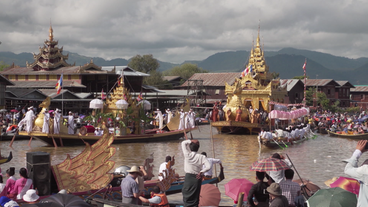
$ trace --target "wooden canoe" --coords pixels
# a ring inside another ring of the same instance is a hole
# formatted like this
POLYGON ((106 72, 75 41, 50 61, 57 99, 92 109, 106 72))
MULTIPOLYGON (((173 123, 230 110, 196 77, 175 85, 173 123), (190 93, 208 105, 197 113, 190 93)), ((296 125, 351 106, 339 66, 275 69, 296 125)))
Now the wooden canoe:
POLYGON ((355 139, 367 139, 368 141, 368 133, 360 134, 341 134, 330 131, 328 131, 329 136, 332 137, 344 138, 355 139))

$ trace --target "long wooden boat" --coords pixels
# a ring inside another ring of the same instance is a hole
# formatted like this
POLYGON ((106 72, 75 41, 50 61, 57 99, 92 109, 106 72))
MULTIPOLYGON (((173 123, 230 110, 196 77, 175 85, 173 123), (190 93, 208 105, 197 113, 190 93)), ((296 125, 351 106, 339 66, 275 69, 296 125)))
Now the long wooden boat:
MULTIPOLYGON (((32 137, 45 143, 51 146, 55 145, 60 146, 68 146, 85 145, 85 143, 93 144, 99 140, 102 136, 90 135, 84 135, 86 136, 75 134, 48 134, 40 132, 32 132, 28 133, 23 131, 18 133, 21 135, 28 136, 29 138, 32 137)), ((145 134, 135 135, 135 134, 120 136, 115 136, 113 142, 114 144, 119 143, 126 143, 149 142, 157 142, 164 141, 177 140, 184 137, 184 130, 176 130, 174 131, 165 131, 161 133, 149 134, 145 134)), ((186 129, 186 133, 187 132, 197 129, 196 127, 191 129, 186 129)))
POLYGON ((253 134, 257 134, 262 130, 260 129, 267 126, 256 123, 244 122, 232 121, 217 121, 215 122, 211 122, 211 126, 214 127, 216 127, 219 133, 241 134, 247 134, 251 135, 253 134))
POLYGON ((346 138, 353 139, 367 139, 368 141, 368 133, 360 134, 344 134, 336 133, 331 131, 327 131, 330 137, 346 138))
POLYGON ((271 140, 265 139, 260 138, 260 136, 258 136, 258 140, 260 144, 266 147, 271 148, 277 148, 282 147, 280 148, 287 147, 293 145, 295 145, 303 142, 309 138, 305 137, 304 137, 301 139, 289 142, 290 141, 285 141, 285 139, 279 138, 275 140, 271 140))
MULTIPOLYGON (((104 198, 110 200, 120 200, 121 202, 122 197, 121 192, 121 188, 119 185, 118 187, 104 188, 106 189, 98 190, 93 190, 82 192, 72 193, 84 199, 91 198, 89 199, 96 198, 104 198)), ((183 184, 184 184, 184 180, 179 180, 179 181, 172 183, 170 188, 166 191, 166 195, 169 195, 182 192, 183 184)), ((202 181, 202 185, 207 184, 215 184, 220 182, 225 179, 223 169, 221 169, 219 175, 208 180, 204 180, 202 181)), ((145 181, 145 188, 144 192, 146 197, 149 197, 152 190, 154 186, 156 186, 159 181, 160 180, 152 180, 150 181, 145 181)))

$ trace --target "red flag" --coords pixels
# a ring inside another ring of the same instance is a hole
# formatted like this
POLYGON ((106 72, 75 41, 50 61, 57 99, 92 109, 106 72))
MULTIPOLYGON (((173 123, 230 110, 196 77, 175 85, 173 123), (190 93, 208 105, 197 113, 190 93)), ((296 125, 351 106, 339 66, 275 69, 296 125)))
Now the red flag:
POLYGON ((101 98, 102 100, 106 99, 106 94, 105 96, 104 92, 102 88, 101 94, 101 98))
POLYGON ((306 70, 307 61, 305 59, 305 62, 303 66, 302 65, 303 70, 306 70))
POLYGON ((59 78, 55 88, 57 89, 57 94, 60 94, 62 87, 63 78, 63 74, 61 74, 60 78, 59 78))

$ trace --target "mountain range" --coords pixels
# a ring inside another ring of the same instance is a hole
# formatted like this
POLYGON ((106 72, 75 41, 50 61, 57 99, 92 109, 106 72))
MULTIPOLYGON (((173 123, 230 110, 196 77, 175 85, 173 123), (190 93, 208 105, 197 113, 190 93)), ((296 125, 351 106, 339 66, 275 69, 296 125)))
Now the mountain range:
MULTIPOLYGON (((344 80, 348 80, 350 83, 359 85, 368 84, 368 58, 364 57, 355 59, 347 58, 314 51, 291 48, 284 48, 278 51, 264 51, 266 62, 269 67, 270 72, 275 72, 280 74, 280 78, 285 79, 289 79, 294 77, 303 75, 302 66, 307 59, 307 75, 310 78, 344 80)), ((229 51, 214 54, 203 60, 197 61, 187 61, 183 62, 196 64, 200 67, 210 72, 235 72, 242 71, 247 63, 250 51, 229 51)), ((83 65, 87 63, 92 59, 96 65, 102 66, 127 65, 129 60, 120 58, 108 60, 98 57, 89 57, 70 52, 69 55, 68 63, 79 65, 83 65)), ((23 53, 17 54, 10 52, 0 52, 0 60, 10 65, 13 64, 25 67, 27 61, 32 64, 34 56, 30 53, 23 53)), ((160 64, 159 71, 164 71, 181 64, 175 64, 158 60, 160 64)), ((65 51, 64 54, 69 52, 65 51)))

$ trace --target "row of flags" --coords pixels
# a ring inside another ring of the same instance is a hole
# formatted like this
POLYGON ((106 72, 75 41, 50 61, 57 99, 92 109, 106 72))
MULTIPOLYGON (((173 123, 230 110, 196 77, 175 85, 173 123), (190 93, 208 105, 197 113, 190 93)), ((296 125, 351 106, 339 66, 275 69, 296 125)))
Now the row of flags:
MULTIPOLYGON (((57 94, 60 94, 62 88, 63 82, 63 75, 62 73, 56 84, 57 94)), ((101 98, 102 100, 106 99, 107 96, 106 95, 103 90, 102 88, 101 94, 101 98)), ((138 95, 137 100, 138 102, 142 100, 143 100, 142 92, 138 95)), ((127 98, 125 94, 124 93, 124 97, 123 97, 126 101, 127 99, 127 98)), ((119 81, 120 83, 120 78, 119 81)))

